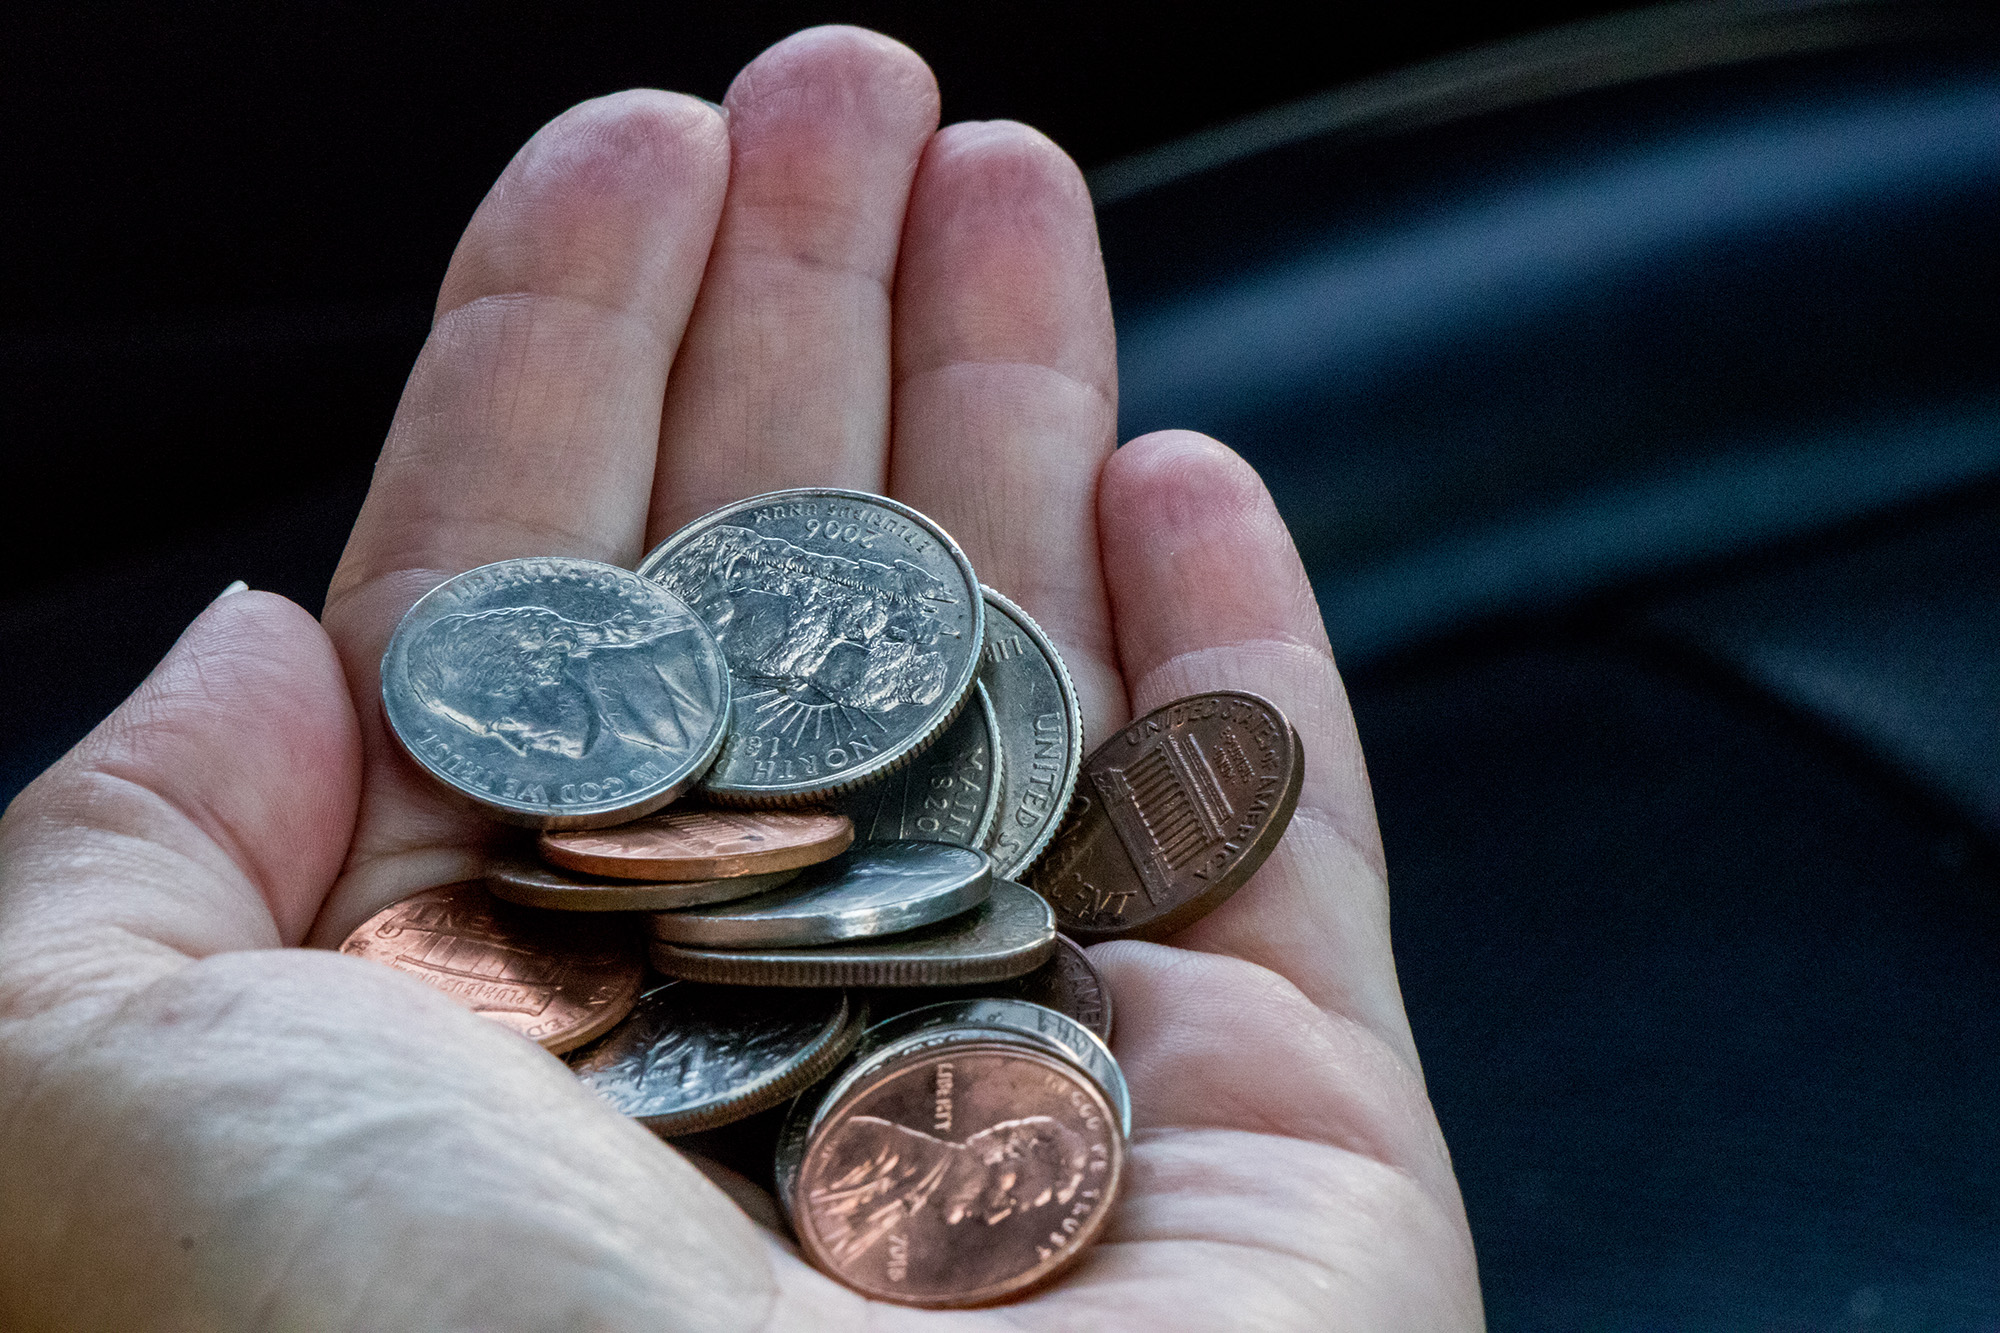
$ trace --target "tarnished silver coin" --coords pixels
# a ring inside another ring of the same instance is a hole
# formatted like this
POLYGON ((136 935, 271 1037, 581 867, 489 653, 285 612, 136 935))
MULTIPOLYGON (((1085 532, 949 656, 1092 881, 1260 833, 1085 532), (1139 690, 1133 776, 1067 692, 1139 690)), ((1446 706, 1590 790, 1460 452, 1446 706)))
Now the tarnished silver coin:
POLYGON ((994 880, 987 901, 971 911, 922 928, 891 936, 799 949, 719 949, 650 941, 650 958, 661 973, 705 982, 764 987, 938 987, 997 981, 1042 969, 1056 945, 1053 911, 1037 893, 1010 881, 994 880))
POLYGON ((505 821, 540 828, 590 828, 619 823, 660 808, 690 788, 713 762, 728 728, 731 684, 722 651, 704 622, 672 593, 630 571, 592 561, 558 556, 501 561, 458 574, 425 595, 402 617, 382 660, 381 691, 389 728, 403 747, 430 776, 505 821))
POLYGON ((1000 734, 993 705, 983 685, 975 684, 971 702, 942 736, 914 762, 883 779, 833 799, 830 807, 852 818, 858 840, 890 841, 905 840, 935 841, 986 849, 1000 808, 1005 773, 1000 734))
POLYGON ((981 681, 992 702, 1001 753, 999 809, 985 847, 994 856, 997 875, 1018 879, 1053 838, 1075 789, 1085 750, 1081 710, 1074 686, 1053 643, 1025 611, 989 586, 983 588, 986 611, 985 642, 981 681))
MULTIPOLYGON (((1108 1044, 1112 1036, 1114 1008, 1109 987, 1082 947, 1065 935, 1056 934, 1052 952, 1040 966, 1014 977, 945 987, 935 986, 921 990, 882 990, 870 997, 870 1011, 885 1017, 927 1004, 991 997, 1020 999, 1049 1008, 1080 1022, 1108 1044)), ((996 880, 996 900, 1002 883, 996 880)))
POLYGON ((818 1079, 848 1052, 862 1027, 865 1009, 839 990, 800 993, 712 987, 672 979, 649 990, 620 1025, 593 1044, 569 1055, 568 1062, 579 1079, 615 1108, 663 1135, 685 1134, 729 1123, 776 1105, 818 1079))
POLYGON ((877 1021, 866 1028, 856 1049, 856 1067, 830 1087, 829 1098, 838 1098, 845 1082, 865 1075, 894 1044, 915 1034, 942 1028, 998 1031, 1027 1036, 1086 1072, 1099 1086, 1118 1113, 1123 1131, 1131 1134, 1131 1110, 1129 1090, 1121 1070, 1107 1045, 1093 1032, 1069 1016, 1044 1006, 1008 996, 946 1001, 910 1010, 877 1021))
POLYGON ((653 914, 648 918, 651 937, 674 943, 737 949, 800 947, 890 935, 930 924, 976 907, 987 899, 991 884, 991 859, 982 851, 940 843, 907 842, 858 844, 837 857, 810 868, 779 890, 731 903, 653 914))
POLYGON ((818 801, 892 772, 922 752, 957 717, 978 675, 984 628, 984 605, 971 564, 948 534, 917 511, 884 497, 837 489, 809 488, 760 495, 717 510, 678 531, 647 556, 639 569, 693 606, 721 643, 735 686, 730 738, 703 786, 717 800, 752 805, 785 805, 818 801))
POLYGON ((801 873, 796 869, 694 881, 646 882, 577 874, 526 857, 502 857, 488 864, 484 882, 495 896, 522 905, 553 910, 591 912, 662 911, 736 900, 779 888, 801 873))

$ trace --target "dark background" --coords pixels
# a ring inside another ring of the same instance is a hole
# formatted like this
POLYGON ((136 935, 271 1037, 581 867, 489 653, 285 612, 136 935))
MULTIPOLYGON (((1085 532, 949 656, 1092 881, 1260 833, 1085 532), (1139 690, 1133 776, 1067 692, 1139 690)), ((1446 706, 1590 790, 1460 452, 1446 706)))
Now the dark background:
POLYGON ((12 794, 125 694, 205 601, 233 577, 318 605, 460 226, 517 144, 579 98, 639 83, 715 96, 765 44, 810 21, 862 21, 911 42, 939 71, 948 118, 1012 116, 1046 129, 1091 171, 1120 328, 1125 433, 1171 423, 1210 429, 1258 464, 1306 554, 1354 702, 1389 847, 1399 967, 1430 1085, 1464 1185, 1493 1326, 1505 1329, 2000 1329, 2000 870, 2000 46, 1990 5, 1819 0, 1659 7, 1410 5, 1328 13, 1308 32, 1289 6, 1242 4, 1188 16, 1149 6, 520 6, 16 7, 0 61, 7 153, 0 370, 7 582, 0 594, 0 796, 12 794))

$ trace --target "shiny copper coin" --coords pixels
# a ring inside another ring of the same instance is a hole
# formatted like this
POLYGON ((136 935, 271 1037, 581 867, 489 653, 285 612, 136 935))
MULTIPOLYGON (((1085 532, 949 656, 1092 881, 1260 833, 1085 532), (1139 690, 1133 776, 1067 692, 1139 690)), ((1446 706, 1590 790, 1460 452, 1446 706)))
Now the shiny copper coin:
POLYGON ((798 869, 831 859, 853 843, 855 829, 846 816, 818 810, 740 811, 694 808, 678 809, 618 827, 603 830, 552 832, 540 838, 540 853, 549 863, 582 873, 644 881, 692 881, 798 869))
POLYGON ((489 864, 484 882, 496 896, 524 906, 570 912, 659 911, 731 901, 780 887, 801 873, 795 869, 708 880, 650 882, 578 874, 525 858, 504 857, 489 864))
POLYGON ((1129 724, 1090 755, 1065 825, 1031 874, 1031 884, 1052 902, 1061 929, 1085 942, 1117 938, 1163 939, 1215 909, 1249 879, 1279 842, 1295 810, 1304 774, 1299 736, 1276 706, 1254 694, 1218 691, 1179 699, 1129 724))
POLYGON ((384 963, 423 981, 475 1011, 561 1054, 613 1028, 634 1007, 645 971, 636 936, 624 920, 542 913, 496 900, 479 882, 467 881, 421 892, 377 913, 349 934, 340 951, 384 963))
POLYGON ((918 1307, 983 1306, 1015 1298, 1051 1280, 1078 1261, 1103 1230, 1121 1184, 1125 1144, 1115 1114, 1094 1082, 1067 1062, 1027 1042, 991 1034, 992 1039, 928 1044, 876 1066, 816 1116, 792 1190, 792 1213, 805 1254, 821 1270, 870 1297, 918 1307))

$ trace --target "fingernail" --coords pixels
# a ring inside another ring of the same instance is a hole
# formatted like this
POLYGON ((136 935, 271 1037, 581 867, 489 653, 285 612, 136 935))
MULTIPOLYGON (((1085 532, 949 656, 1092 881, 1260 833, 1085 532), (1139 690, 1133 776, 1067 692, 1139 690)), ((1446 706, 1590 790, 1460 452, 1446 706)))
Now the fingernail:
POLYGON ((215 600, 219 601, 233 594, 248 591, 248 584, 241 580, 235 580, 225 587, 215 600))

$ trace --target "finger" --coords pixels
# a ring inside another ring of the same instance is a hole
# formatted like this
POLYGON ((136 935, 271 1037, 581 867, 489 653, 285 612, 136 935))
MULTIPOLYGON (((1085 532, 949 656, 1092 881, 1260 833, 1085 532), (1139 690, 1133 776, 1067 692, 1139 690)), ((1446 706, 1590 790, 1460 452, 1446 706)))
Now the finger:
POLYGON ((940 521, 964 546, 983 580, 1019 601, 1057 640, 1085 698, 1087 733, 1098 736, 1124 720, 1125 698, 1116 671, 1096 535, 1096 474, 1115 443, 1116 373, 1111 314, 1090 199, 1076 166, 1047 139, 1022 125, 1003 123, 954 125, 937 134, 926 151, 913 191, 895 290, 895 421, 890 480, 892 493, 940 521))
POLYGON ((732 152, 730 187, 707 276, 667 394, 661 463, 654 487, 651 539, 656 541, 696 516, 749 494, 796 485, 834 485, 881 491, 889 413, 889 292, 910 181, 939 111, 935 81, 919 57, 895 41, 857 28, 829 27, 797 33, 759 56, 740 74, 726 96, 732 152))
MULTIPOLYGON (((642 90, 585 103, 553 121, 518 154, 474 216, 447 272, 434 328, 408 384, 369 495, 329 592, 325 620, 341 651, 356 698, 376 698, 380 657, 390 633, 411 602, 449 575, 493 560, 532 554, 580 556, 630 564, 640 551, 666 377, 697 289, 727 182, 727 132, 715 110, 691 98, 642 90)), ((440 798, 395 748, 373 706, 362 712, 370 777, 353 860, 312 939, 330 945, 372 911, 419 888, 474 874, 484 822, 440 798)))
POLYGON ((408 383, 367 499, 329 594, 329 617, 348 632, 347 602, 365 598, 379 639, 407 603, 445 574, 523 554, 561 554, 630 564, 639 553, 665 383, 706 261, 727 179, 727 130, 714 110, 689 97, 640 90, 586 102, 552 121, 519 152, 476 212, 447 270, 432 331, 408 383), (409 572, 382 607, 366 595, 377 582, 409 572))
POLYGON ((1217 442, 1188 432, 1164 432, 1131 442, 1104 467, 1099 495, 1100 530, 1118 647, 1136 714, 1181 696, 1216 689, 1244 689, 1267 696, 1289 716, 1301 736, 1306 771, 1297 812, 1275 854, 1241 891, 1172 942, 1254 961, 1283 974, 1321 1007, 1366 1024, 1415 1061, 1390 952, 1383 856, 1359 741, 1308 581, 1282 520, 1253 469, 1217 442))
POLYGON ((52 979, 100 981, 123 988, 196 956, 299 942, 344 858, 355 815, 361 759, 356 720, 333 648, 317 622, 297 605, 267 593, 241 593, 221 598, 198 617, 133 696, 15 799, 0 826, 0 1011, 13 1010, 52 979))

